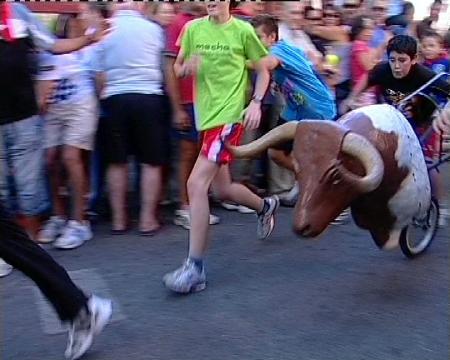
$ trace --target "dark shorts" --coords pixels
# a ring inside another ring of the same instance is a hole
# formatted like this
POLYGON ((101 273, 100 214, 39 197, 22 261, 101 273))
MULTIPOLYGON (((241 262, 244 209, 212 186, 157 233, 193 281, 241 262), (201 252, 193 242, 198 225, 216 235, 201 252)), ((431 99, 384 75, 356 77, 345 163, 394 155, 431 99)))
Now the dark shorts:
POLYGON ((184 130, 180 130, 175 128, 173 128, 171 134, 175 139, 179 140, 183 140, 197 143, 200 139, 200 135, 198 131, 196 129, 195 116, 194 105, 192 104, 187 104, 183 105, 183 107, 186 112, 189 116, 191 121, 191 125, 189 129, 184 130))
MULTIPOLYGON (((292 140, 291 140, 279 144, 275 146, 271 147, 272 149, 279 150, 283 151, 286 155, 288 155, 292 152, 293 148, 294 141, 292 140)), ((287 121, 280 117, 279 117, 278 121, 276 125, 277 127, 282 125, 286 123, 287 121)))
POLYGON ((170 147, 169 141, 170 127, 170 110, 165 96, 159 95, 133 94, 122 94, 109 97, 103 102, 105 119, 100 124, 101 128, 101 144, 103 148, 106 162, 116 164, 127 164, 129 155, 135 155, 137 162, 155 166, 160 166, 168 164, 170 147))

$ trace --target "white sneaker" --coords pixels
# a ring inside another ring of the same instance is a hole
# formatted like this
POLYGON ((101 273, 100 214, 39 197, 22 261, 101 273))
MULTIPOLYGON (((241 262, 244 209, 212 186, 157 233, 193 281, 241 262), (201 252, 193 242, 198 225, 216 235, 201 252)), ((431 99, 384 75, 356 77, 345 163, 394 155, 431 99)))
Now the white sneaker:
POLYGON ((292 189, 287 192, 278 195, 278 196, 280 200, 280 204, 287 207, 293 207, 295 206, 298 199, 299 193, 299 188, 298 183, 295 183, 295 184, 292 189))
POLYGON ((8 275, 12 272, 13 268, 12 266, 7 263, 2 259, 0 257, 0 278, 4 277, 8 275))
POLYGON ((70 220, 67 225, 62 235, 54 242, 53 246, 60 249, 73 249, 82 245, 87 241, 91 239, 93 236, 89 223, 87 222, 84 224, 74 220, 70 220))
POLYGON ((246 214, 254 214, 256 212, 255 210, 250 208, 243 205, 239 205, 237 210, 239 213, 246 214))
POLYGON ((199 271, 192 260, 187 258, 181 267, 174 271, 165 275, 163 278, 163 282, 166 287, 175 292, 185 294, 193 292, 198 292, 204 290, 206 287, 206 277, 204 267, 201 272, 199 271))
POLYGON ((221 202, 221 206, 227 210, 232 211, 237 211, 239 207, 239 205, 231 203, 223 202, 221 202))
POLYGON ((265 198, 264 201, 268 203, 269 207, 266 211, 258 215, 257 224, 257 235, 260 240, 266 239, 272 232, 274 227, 275 221, 274 215, 279 207, 280 202, 277 196, 276 195, 269 197, 265 198))
POLYGON ((45 224, 43 228, 39 232, 37 240, 40 243, 50 243, 55 241, 63 232, 66 224, 66 220, 58 216, 52 216, 45 224))
POLYGON ((101 298, 93 295, 89 299, 87 305, 87 312, 84 308, 72 322, 69 331, 69 338, 67 347, 65 353, 65 358, 72 360, 79 359, 91 346, 95 336, 99 334, 110 321, 112 314, 112 303, 110 300, 101 298))
MULTIPOLYGON (((184 210, 180 209, 175 211, 174 225, 181 226, 185 229, 189 230, 190 228, 190 217, 189 210, 184 210)), ((210 214, 209 219, 209 225, 215 225, 219 223, 220 222, 220 218, 216 215, 210 214)))
POLYGON ((237 211, 243 214, 251 214, 255 213, 255 210, 252 209, 245 206, 232 203, 222 202, 221 203, 222 207, 230 211, 237 211))

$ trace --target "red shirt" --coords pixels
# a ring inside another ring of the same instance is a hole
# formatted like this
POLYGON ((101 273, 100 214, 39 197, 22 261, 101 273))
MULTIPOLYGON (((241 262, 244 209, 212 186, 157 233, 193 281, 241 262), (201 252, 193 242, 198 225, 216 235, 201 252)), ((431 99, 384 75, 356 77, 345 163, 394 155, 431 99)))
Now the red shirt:
MULTIPOLYGON (((177 57, 180 48, 178 40, 181 33, 186 23, 195 19, 196 17, 193 15, 185 13, 181 13, 176 16, 174 20, 168 27, 166 33, 166 55, 177 57)), ((189 104, 193 103, 193 81, 191 77, 187 78, 179 79, 179 84, 180 100, 182 104, 189 104)))

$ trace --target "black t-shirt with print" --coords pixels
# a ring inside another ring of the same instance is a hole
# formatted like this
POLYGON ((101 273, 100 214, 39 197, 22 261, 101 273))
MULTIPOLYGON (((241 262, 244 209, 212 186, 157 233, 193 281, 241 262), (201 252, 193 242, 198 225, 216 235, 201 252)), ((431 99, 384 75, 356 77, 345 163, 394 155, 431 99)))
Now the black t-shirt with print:
MULTIPOLYGON (((436 75, 433 71, 422 65, 418 64, 413 65, 408 75, 401 79, 394 78, 389 63, 385 62, 379 64, 370 72, 368 82, 368 87, 377 86, 378 93, 381 97, 381 101, 395 106, 408 95, 415 91, 430 80, 436 75)), ((423 97, 417 99, 413 102, 414 108, 414 113, 413 117, 417 125, 430 122, 432 113, 435 109, 434 105, 423 97)), ((443 80, 439 79, 429 86, 426 93, 439 102, 446 98, 450 98, 450 84, 443 80)))

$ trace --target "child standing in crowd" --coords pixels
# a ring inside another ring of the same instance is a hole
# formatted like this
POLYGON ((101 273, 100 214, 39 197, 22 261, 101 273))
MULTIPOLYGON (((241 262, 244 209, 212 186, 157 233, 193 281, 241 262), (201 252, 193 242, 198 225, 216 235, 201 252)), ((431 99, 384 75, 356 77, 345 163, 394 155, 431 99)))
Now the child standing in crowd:
MULTIPOLYGON (((94 48, 89 47, 72 53, 60 55, 43 54, 40 63, 40 73, 37 79, 44 82, 51 81, 56 81, 56 90, 49 100, 44 117, 44 146, 46 152, 52 203, 52 216, 39 233, 38 241, 42 243, 54 242, 55 247, 63 249, 72 249, 80 246, 93 237, 90 225, 85 216, 85 210, 87 206, 88 180, 87 170, 83 163, 83 150, 89 153, 93 150, 98 118, 98 102, 91 76, 93 69, 91 61, 94 48), (73 210, 71 215, 67 216, 65 197, 60 191, 67 184, 62 177, 63 167, 67 174, 73 201, 73 210)), ((57 36, 61 38, 72 38, 78 33, 84 31, 82 19, 88 17, 89 7, 83 12, 77 15, 68 17, 61 15, 57 24, 57 36)))
MULTIPOLYGON (((370 42, 373 36, 374 30, 374 21, 367 17, 361 16, 354 20, 351 29, 350 38, 353 43, 351 53, 351 70, 353 85, 355 86, 366 78, 369 72, 374 66, 379 56, 378 52, 374 49, 370 49, 370 42)), ((370 89, 360 94, 361 95, 356 99, 358 107, 373 104, 375 103, 375 93, 370 89)))
POLYGON ((424 65, 432 70, 437 74, 444 72, 450 72, 450 61, 448 56, 445 51, 444 46, 444 41, 443 37, 434 31, 429 32, 425 33, 421 40, 421 51, 423 58, 423 65, 424 65))

